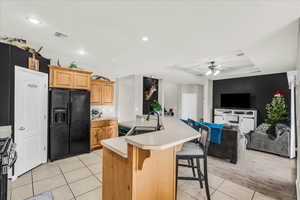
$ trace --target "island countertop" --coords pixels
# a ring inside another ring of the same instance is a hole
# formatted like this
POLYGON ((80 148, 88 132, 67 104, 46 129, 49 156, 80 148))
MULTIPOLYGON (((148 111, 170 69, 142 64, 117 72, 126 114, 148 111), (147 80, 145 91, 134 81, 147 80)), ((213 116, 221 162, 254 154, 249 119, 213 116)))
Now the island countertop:
MULTIPOLYGON (((178 119, 170 117, 162 117, 162 123, 165 129, 161 130, 152 132, 139 135, 132 136, 128 136, 113 138, 100 141, 102 145, 107 148, 123 157, 127 158, 127 145, 130 144, 144 150, 163 150, 179 145, 183 143, 200 137, 199 133, 191 127, 182 122, 178 119)), ((127 124, 132 124, 132 126, 140 126, 143 124, 149 124, 147 121, 143 122, 132 122, 127 124)))

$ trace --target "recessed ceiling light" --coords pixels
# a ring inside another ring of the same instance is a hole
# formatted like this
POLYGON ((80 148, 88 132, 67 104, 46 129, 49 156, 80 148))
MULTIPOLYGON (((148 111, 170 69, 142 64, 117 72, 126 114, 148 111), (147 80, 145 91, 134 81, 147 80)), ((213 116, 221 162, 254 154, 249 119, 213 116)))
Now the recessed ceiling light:
POLYGON ((41 23, 41 21, 33 17, 28 17, 27 20, 31 23, 36 25, 41 23))
POLYGON ((78 51, 78 54, 82 55, 86 55, 88 53, 84 50, 82 49, 78 51))
POLYGON ((143 42, 148 42, 149 40, 150 39, 146 36, 143 36, 142 39, 143 42))

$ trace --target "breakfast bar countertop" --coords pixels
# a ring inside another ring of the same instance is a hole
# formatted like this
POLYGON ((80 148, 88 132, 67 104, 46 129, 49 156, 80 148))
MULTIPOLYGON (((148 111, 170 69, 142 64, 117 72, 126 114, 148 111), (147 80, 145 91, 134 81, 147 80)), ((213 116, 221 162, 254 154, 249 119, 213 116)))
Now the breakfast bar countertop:
MULTIPOLYGON (((200 137, 199 133, 191 127, 180 121, 179 119, 170 117, 162 117, 162 123, 165 129, 161 130, 152 132, 139 135, 132 136, 128 136, 113 138, 100 141, 102 145, 107 148, 121 156, 127 158, 127 145, 128 143, 141 149, 146 150, 163 150, 179 145, 183 143, 200 137)), ((130 124, 136 126, 142 125, 145 127, 146 122, 133 122, 126 124, 130 124)), ((153 124, 150 122, 149 124, 152 128, 153 124)))

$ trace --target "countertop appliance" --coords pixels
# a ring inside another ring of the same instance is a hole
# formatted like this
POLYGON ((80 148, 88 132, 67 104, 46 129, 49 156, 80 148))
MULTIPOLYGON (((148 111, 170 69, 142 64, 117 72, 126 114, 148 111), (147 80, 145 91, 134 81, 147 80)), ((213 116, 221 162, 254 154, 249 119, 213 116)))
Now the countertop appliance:
POLYGON ((51 89, 49 92, 50 97, 49 99, 50 111, 49 144, 49 160, 55 160, 71 156, 89 152, 90 134, 90 92, 81 90, 55 89, 51 89))
POLYGON ((0 171, 0 200, 7 200, 8 198, 8 192, 9 190, 8 185, 9 187, 8 180, 8 169, 12 167, 14 164, 17 158, 17 154, 15 150, 15 145, 12 140, 12 139, 8 137, 6 138, 0 138, 0 171))

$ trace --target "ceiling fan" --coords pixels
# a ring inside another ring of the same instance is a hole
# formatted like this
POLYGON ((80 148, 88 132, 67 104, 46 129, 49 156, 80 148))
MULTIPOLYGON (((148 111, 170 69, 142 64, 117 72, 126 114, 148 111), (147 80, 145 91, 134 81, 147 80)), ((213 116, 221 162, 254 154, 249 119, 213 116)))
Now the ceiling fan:
POLYGON ((213 75, 215 76, 219 74, 220 74, 221 70, 221 68, 220 70, 221 65, 216 65, 215 61, 213 60, 211 61, 209 61, 208 64, 208 68, 209 70, 204 74, 207 76, 213 75))

